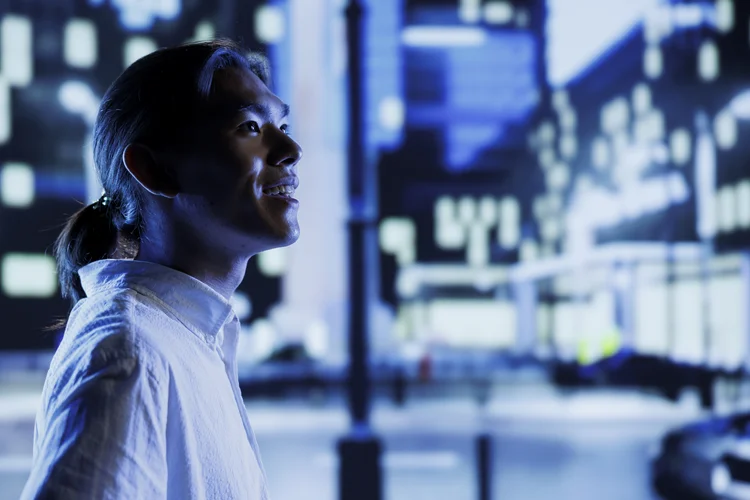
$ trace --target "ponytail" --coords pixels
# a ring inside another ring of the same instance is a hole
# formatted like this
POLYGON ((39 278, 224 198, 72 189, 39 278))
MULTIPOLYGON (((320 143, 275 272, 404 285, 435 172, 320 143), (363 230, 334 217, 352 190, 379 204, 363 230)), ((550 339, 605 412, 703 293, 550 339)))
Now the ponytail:
POLYGON ((57 263, 62 296, 71 299, 73 304, 85 296, 78 273, 80 268, 94 261, 104 259, 109 257, 117 239, 117 230, 111 216, 112 207, 101 201, 83 207, 69 218, 55 244, 54 252, 57 263))

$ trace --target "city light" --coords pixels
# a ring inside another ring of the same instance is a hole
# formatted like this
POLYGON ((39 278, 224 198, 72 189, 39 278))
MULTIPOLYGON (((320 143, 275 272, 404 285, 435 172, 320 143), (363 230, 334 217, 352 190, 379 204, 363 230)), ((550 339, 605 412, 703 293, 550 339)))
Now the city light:
POLYGON ((70 66, 78 68, 90 68, 96 63, 98 47, 96 31, 96 27, 93 22, 87 19, 72 19, 65 25, 64 42, 64 56, 66 61, 70 66))
POLYGON ((410 26, 403 29, 401 38, 404 45, 412 47, 474 47, 483 45, 487 40, 486 32, 480 28, 468 27, 438 26, 410 26))
POLYGON ((54 259, 51 255, 19 253, 7 253, 1 257, 0 272, 3 293, 9 297, 19 298, 21 297, 42 299, 54 296, 58 290, 57 267, 54 259))
POLYGON ((32 26, 31 21, 28 17, 16 15, 4 15, 0 21, 0 74, 7 83, 14 86, 27 86, 33 78, 33 65, 32 26))
POLYGON ((27 164, 19 163, 6 163, 0 167, 0 200, 6 207, 23 208, 27 208, 34 202, 35 194, 35 177, 33 168, 27 164))

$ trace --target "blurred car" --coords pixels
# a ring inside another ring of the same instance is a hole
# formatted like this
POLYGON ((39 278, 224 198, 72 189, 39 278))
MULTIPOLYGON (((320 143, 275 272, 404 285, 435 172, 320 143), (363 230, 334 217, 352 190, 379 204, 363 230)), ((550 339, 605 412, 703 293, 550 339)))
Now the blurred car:
POLYGON ((655 453, 651 465, 652 487, 662 498, 670 500, 701 500, 716 499, 731 500, 750 499, 750 413, 742 413, 726 417, 716 418, 691 424, 670 432, 663 437, 655 453))
POLYGON ((582 365, 576 362, 556 363, 552 371, 552 382, 561 387, 588 387, 592 386, 633 387, 656 390, 670 400, 676 401, 684 388, 691 387, 698 389, 703 407, 710 408, 713 404, 713 383, 720 374, 717 370, 710 370, 700 366, 677 363, 667 357, 641 354, 623 348, 613 355, 590 364, 582 365))

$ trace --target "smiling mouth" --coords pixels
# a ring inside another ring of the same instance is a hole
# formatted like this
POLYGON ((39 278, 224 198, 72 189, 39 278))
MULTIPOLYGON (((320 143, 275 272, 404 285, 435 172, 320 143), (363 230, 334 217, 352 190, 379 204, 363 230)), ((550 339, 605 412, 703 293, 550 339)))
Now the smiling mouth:
POLYGON ((262 190, 263 194, 267 196, 285 198, 292 198, 296 190, 296 188, 291 185, 282 185, 262 190))

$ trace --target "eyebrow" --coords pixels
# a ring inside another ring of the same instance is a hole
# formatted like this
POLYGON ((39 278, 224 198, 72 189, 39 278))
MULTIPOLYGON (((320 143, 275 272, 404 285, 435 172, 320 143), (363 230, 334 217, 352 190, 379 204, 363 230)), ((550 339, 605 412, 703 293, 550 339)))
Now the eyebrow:
MULTIPOLYGON (((268 105, 259 103, 252 102, 240 105, 237 109, 238 112, 251 112, 260 116, 271 122, 272 120, 273 113, 268 105)), ((290 112, 290 106, 284 103, 281 107, 281 113, 279 119, 286 118, 290 112)))

